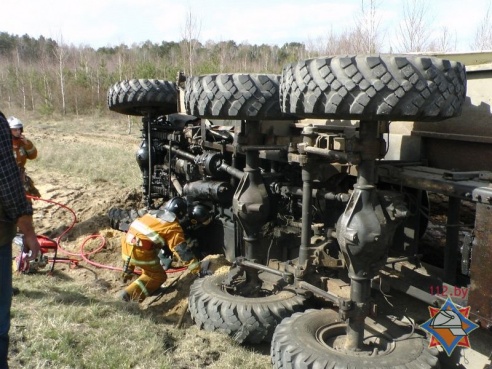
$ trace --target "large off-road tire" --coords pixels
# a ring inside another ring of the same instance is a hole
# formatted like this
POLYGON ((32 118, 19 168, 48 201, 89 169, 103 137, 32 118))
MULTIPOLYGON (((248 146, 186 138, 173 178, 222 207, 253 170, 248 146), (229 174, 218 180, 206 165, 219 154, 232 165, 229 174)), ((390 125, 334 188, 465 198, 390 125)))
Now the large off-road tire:
POLYGON ((184 101, 186 112, 194 116, 211 119, 260 120, 276 120, 293 119, 291 115, 281 113, 279 99, 279 84, 280 76, 273 74, 211 74, 207 75, 188 77, 185 83, 185 94, 184 101))
POLYGON ((177 98, 178 94, 176 84, 172 82, 160 80, 138 79, 119 81, 108 89, 108 106, 110 110, 126 115, 143 116, 148 114, 155 115, 164 115, 177 113, 178 109, 177 98))
POLYGON ((366 331, 365 342, 373 342, 373 351, 347 351, 343 347, 343 337, 346 331, 346 324, 339 321, 337 312, 330 310, 308 310, 303 313, 297 313, 285 319, 277 327, 274 334, 271 349, 272 365, 277 369, 293 369, 297 368, 310 369, 394 369, 431 369, 440 367, 436 350, 429 350, 427 341, 421 336, 415 333, 407 339, 395 340, 393 338, 403 337, 399 327, 393 323, 385 324, 386 332, 382 333, 372 329, 366 331))
POLYGON ((306 297, 296 293, 293 289, 285 288, 276 294, 268 293, 269 283, 264 283, 265 293, 264 297, 246 297, 233 295, 223 289, 222 284, 228 274, 217 274, 196 280, 191 287, 189 298, 189 310, 194 321, 199 327, 208 331, 215 331, 227 334, 239 343, 249 343, 256 344, 264 341, 270 342, 275 328, 280 321, 296 312, 303 311, 307 307, 306 297))
POLYGON ((466 95, 466 84, 465 67, 461 63, 427 56, 382 54, 375 55, 337 56, 303 60, 283 67, 280 97, 282 111, 302 117, 365 120, 437 121, 459 115, 466 95))

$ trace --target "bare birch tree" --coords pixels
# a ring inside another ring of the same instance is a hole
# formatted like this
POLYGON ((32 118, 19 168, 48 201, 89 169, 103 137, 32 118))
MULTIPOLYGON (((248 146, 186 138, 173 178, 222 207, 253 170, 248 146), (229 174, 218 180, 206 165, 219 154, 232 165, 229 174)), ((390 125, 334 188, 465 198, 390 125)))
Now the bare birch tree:
POLYGON ((15 56, 16 63, 15 68, 15 73, 16 83, 17 85, 22 98, 22 106, 25 113, 26 110, 27 98, 26 93, 26 89, 24 77, 24 67, 21 63, 21 59, 19 49, 19 45, 15 50, 16 53, 15 56))
POLYGON ((53 51, 55 57, 58 63, 58 74, 60 85, 60 90, 62 105, 62 115, 66 115, 67 111, 66 107, 65 84, 64 64, 67 57, 67 51, 65 46, 63 43, 63 38, 60 36, 58 45, 53 51))
POLYGON ((361 0, 360 12, 356 17, 355 21, 356 23, 355 30, 353 34, 353 38, 357 45, 356 52, 363 53, 377 53, 381 48, 381 37, 379 29, 381 20, 378 14, 377 9, 380 3, 378 0, 361 0))
POLYGON ((475 38, 471 45, 472 49, 479 51, 488 50, 492 49, 492 20, 491 7, 492 3, 489 3, 488 8, 481 22, 479 23, 475 32, 475 38))
POLYGON ((182 36, 185 43, 186 48, 185 53, 189 70, 189 75, 193 74, 194 61, 197 48, 199 44, 199 38, 201 30, 201 24, 193 14, 190 8, 186 15, 185 24, 182 32, 182 36))
POLYGON ((443 52, 447 52, 456 51, 457 47, 457 37, 456 33, 452 33, 447 27, 441 27, 441 31, 435 40, 429 44, 429 49, 433 51, 443 52))
POLYGON ((42 81, 42 89, 40 90, 40 94, 43 100, 42 107, 42 111, 50 113, 53 111, 53 92, 51 87, 51 83, 50 72, 52 68, 51 65, 52 63, 49 55, 43 50, 40 61, 40 70, 42 81))
POLYGON ((403 4, 403 18, 400 24, 398 36, 399 48, 401 52, 418 52, 427 51, 429 44, 429 39, 432 32, 427 20, 429 4, 426 0, 405 0, 403 4))

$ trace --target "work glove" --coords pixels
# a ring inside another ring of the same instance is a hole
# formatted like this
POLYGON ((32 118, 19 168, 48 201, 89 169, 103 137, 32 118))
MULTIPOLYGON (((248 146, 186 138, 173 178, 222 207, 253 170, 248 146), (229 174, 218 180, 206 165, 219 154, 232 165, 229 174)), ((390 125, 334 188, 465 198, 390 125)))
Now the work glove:
POLYGON ((162 266, 164 270, 168 270, 170 267, 173 260, 171 255, 167 255, 162 252, 162 250, 161 250, 158 255, 160 263, 162 266))
POLYGON ((125 232, 127 232, 131 224, 135 219, 139 217, 139 213, 133 209, 129 210, 118 208, 111 208, 108 212, 108 216, 110 223, 110 225, 113 229, 125 232))
POLYGON ((133 278, 135 274, 131 271, 130 271, 123 273, 122 276, 123 283, 125 283, 133 278))
POLYGON ((196 260, 189 264, 187 269, 192 273, 195 274, 199 274, 201 270, 201 262, 197 260, 196 260))
POLYGON ((191 263, 188 265, 188 269, 191 273, 196 274, 197 274, 201 277, 202 277, 213 274, 209 270, 209 264, 210 264, 208 260, 204 261, 199 261, 195 260, 195 261, 191 263))
POLYGON ((125 267, 122 273, 122 275, 121 277, 123 281, 123 283, 125 283, 130 280, 135 276, 134 269, 132 266, 129 266, 125 267))

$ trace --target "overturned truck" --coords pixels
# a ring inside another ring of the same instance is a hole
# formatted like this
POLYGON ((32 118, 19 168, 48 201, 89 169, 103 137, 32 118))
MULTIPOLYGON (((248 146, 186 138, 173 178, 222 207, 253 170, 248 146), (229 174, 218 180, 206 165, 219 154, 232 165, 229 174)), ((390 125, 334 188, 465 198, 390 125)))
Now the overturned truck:
POLYGON ((468 288, 470 293, 454 302, 459 306, 471 306, 470 319, 489 331, 492 326, 492 279, 479 264, 491 259, 489 236, 491 192, 487 167, 457 167, 443 155, 435 168, 427 155, 435 148, 425 138, 439 139, 446 130, 430 128, 456 119, 471 102, 466 94, 467 74, 463 63, 435 56, 382 54, 326 57, 304 60, 284 66, 281 75, 232 73, 192 76, 179 75, 176 81, 137 79, 118 82, 108 90, 108 107, 118 113, 142 116, 142 142, 136 157, 142 172, 144 200, 148 208, 157 208, 173 196, 183 196, 206 204, 214 210, 214 223, 193 233, 202 256, 208 253, 223 253, 232 264, 228 273, 199 278, 191 287, 188 307, 195 323, 206 330, 225 332, 238 342, 252 343, 271 342, 272 364, 277 368, 379 368, 383 367, 436 368, 440 366, 436 350, 430 349, 424 332, 378 316, 373 295, 395 288, 437 308, 445 302, 444 288, 468 288), (429 191, 449 198, 448 224, 441 268, 426 269, 419 241, 427 230, 429 214, 429 191), (476 230, 463 240, 458 225, 462 200, 476 204, 476 230), (345 281, 349 291, 344 295, 339 293, 337 281, 345 281), (410 275, 419 274, 418 284, 410 275))

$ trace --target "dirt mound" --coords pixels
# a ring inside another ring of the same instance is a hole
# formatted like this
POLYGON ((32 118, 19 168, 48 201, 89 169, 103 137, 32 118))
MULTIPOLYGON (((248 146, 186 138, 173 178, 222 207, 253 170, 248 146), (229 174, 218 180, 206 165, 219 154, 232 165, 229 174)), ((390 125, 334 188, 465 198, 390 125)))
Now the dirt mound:
POLYGON ((73 226, 67 236, 69 240, 81 235, 85 235, 100 231, 110 226, 107 216, 107 211, 112 207, 137 207, 141 200, 141 196, 135 189, 119 188, 112 183, 102 182, 96 184, 78 183, 76 178, 67 176, 62 174, 50 173, 49 181, 44 182, 44 176, 38 173, 29 173, 34 180, 42 196, 42 200, 34 200, 33 205, 35 210, 34 217, 36 227, 38 232, 53 237, 57 237, 69 227, 73 226))
MULTIPOLYGON (((157 314, 164 318, 167 322, 192 324, 191 318, 185 314, 188 307, 188 298, 191 285, 198 276, 186 270, 168 273, 168 279, 164 285, 164 293, 161 295, 153 296, 145 300, 140 306, 145 309, 155 310, 157 314), (166 288, 167 285, 171 287, 166 288)), ((207 270, 211 273, 220 273, 229 269, 230 263, 221 255, 209 255, 203 260, 209 260, 210 264, 207 270)))
MULTIPOLYGON (((120 278, 122 264, 120 242, 123 232, 111 229, 107 215, 110 208, 114 207, 142 209, 141 195, 137 190, 117 187, 112 183, 102 182, 89 184, 59 173, 50 173, 48 182, 42 173, 29 172, 41 194, 41 199, 33 199, 34 214, 33 218, 37 233, 59 241, 58 257, 71 258, 73 262, 60 261, 55 263, 54 273, 63 273, 100 292, 106 294, 108 298, 117 298, 117 293, 127 285, 120 278)), ((190 287, 196 277, 184 268, 168 270, 168 279, 163 287, 169 286, 162 295, 152 296, 140 304, 140 308, 150 310, 165 321, 177 324, 187 310, 187 300, 190 287)), ((211 261, 209 268, 212 272, 228 264, 222 255, 207 256, 211 261)), ((191 319, 187 316, 183 324, 191 324, 191 319)))

